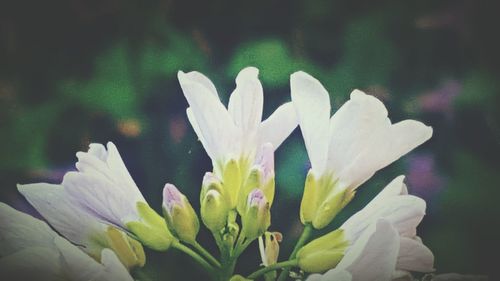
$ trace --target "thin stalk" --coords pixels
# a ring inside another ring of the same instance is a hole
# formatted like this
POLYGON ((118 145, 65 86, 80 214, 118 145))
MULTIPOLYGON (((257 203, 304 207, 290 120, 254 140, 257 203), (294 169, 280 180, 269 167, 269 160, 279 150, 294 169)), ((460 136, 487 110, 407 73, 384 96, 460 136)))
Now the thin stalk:
POLYGON ((253 241, 248 239, 244 242, 242 241, 236 245, 235 249, 233 253, 232 258, 237 259, 241 254, 253 241))
POLYGON ((201 246, 196 240, 195 243, 191 245, 204 257, 213 265, 219 268, 221 267, 221 265, 219 261, 215 258, 202 246, 201 246))
MULTIPOLYGON (((312 233, 313 229, 312 225, 310 224, 306 224, 303 230, 301 235, 296 244, 294 249, 291 254, 289 258, 289 260, 294 260, 298 252, 302 247, 308 240, 312 233)), ((289 273, 289 269, 284 269, 279 276, 277 280, 278 281, 285 281, 289 273)))
POLYGON ((274 271, 281 268, 287 268, 295 266, 297 266, 298 262, 298 260, 294 259, 295 260, 290 260, 273 264, 258 270, 249 275, 248 276, 247 278, 253 280, 271 271, 274 271))
POLYGON ((214 276, 215 272, 214 267, 212 266, 201 256, 188 247, 184 245, 179 242, 172 243, 172 247, 179 250, 183 252, 191 257, 199 264, 212 276, 214 276))

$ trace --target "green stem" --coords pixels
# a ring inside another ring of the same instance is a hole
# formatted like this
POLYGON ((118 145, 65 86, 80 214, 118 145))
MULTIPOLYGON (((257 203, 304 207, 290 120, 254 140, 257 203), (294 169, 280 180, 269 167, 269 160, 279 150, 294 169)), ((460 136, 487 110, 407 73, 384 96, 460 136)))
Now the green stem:
POLYGON ((286 268, 290 267, 297 266, 298 262, 298 260, 294 259, 295 260, 290 260, 273 264, 258 270, 249 275, 247 278, 250 279, 254 280, 268 272, 276 270, 282 268, 286 268))
POLYGON ((179 242, 172 243, 172 247, 181 251, 185 253, 191 257, 199 264, 212 276, 215 274, 214 268, 201 256, 188 247, 184 245, 179 242))
MULTIPOLYGON (((313 229, 312 224, 306 224, 303 230, 301 235, 296 244, 294 249, 291 254, 289 258, 289 260, 293 260, 296 256, 301 247, 307 242, 312 233, 313 229)), ((277 280, 278 281, 285 281, 289 273, 289 269, 284 269, 279 276, 277 280)))
POLYGON ((221 267, 221 265, 219 261, 215 258, 202 246, 196 241, 195 242, 192 246, 213 265, 219 268, 221 267))
POLYGON ((254 240, 248 240, 243 243, 239 245, 238 246, 235 250, 233 256, 235 259, 239 257, 242 253, 253 241, 254 240))

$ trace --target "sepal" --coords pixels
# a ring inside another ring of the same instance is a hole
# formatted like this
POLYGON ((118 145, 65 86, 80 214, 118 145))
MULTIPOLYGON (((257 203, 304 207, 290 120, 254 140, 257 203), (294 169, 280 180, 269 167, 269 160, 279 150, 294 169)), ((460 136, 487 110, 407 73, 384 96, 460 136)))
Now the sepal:
POLYGON ((137 209, 138 213, 141 218, 141 221, 131 221, 126 223, 127 229, 133 234, 145 245, 154 250, 163 251, 168 250, 170 246, 175 239, 169 230, 164 219, 159 215, 148 205, 143 202, 137 202, 137 209))
POLYGON ((145 264, 145 253, 143 248, 141 244, 136 240, 131 238, 126 234, 122 231, 113 226, 109 226, 106 231, 107 244, 115 253, 123 265, 129 269, 129 270, 136 267, 143 267, 145 264))
POLYGON ((306 272, 314 273, 323 272, 336 266, 340 261, 344 255, 350 243, 345 237, 344 232, 341 228, 312 241, 299 250, 297 254, 299 267, 306 272))

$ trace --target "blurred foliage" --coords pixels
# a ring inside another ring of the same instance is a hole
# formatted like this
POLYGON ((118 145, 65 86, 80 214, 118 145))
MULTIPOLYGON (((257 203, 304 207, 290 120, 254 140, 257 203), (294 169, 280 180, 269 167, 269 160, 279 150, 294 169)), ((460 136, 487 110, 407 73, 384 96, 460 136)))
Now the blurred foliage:
MULTIPOLYGON (((0 178, 2 199, 20 208, 27 208, 15 190, 15 183, 41 181, 59 182, 62 172, 73 168, 75 151, 86 149, 87 143, 113 141, 117 144, 130 171, 150 203, 159 209, 161 199, 160 190, 165 182, 174 182, 186 193, 195 207, 203 173, 210 169, 210 162, 185 117, 186 103, 176 79, 177 71, 200 70, 213 80, 224 101, 234 87, 234 77, 242 67, 251 65, 259 67, 266 97, 265 116, 282 103, 289 100, 289 75, 298 70, 307 71, 322 81, 330 93, 334 111, 347 99, 352 89, 359 88, 384 100, 394 121, 410 117, 424 121, 434 127, 434 138, 412 154, 428 153, 436 161, 435 176, 441 185, 413 191, 425 195, 429 208, 420 232, 435 254, 438 272, 491 273, 495 268, 500 227, 497 217, 500 213, 497 202, 500 179, 500 115, 499 106, 500 42, 497 33, 499 22, 495 1, 376 1, 288 1, 280 0, 237 3, 225 0, 215 1, 111 1, 53 0, 24 4, 13 1, 0 3, 0 178), (442 87, 448 80, 459 86, 450 88, 442 87)), ((296 130, 276 153, 277 197, 273 209, 273 229, 284 233, 283 256, 287 255, 300 227, 297 214, 289 211, 298 207, 308 162, 300 131, 296 130)), ((339 216, 332 227, 339 224, 362 206, 396 175, 415 173, 409 157, 407 161, 399 161, 378 173, 360 189, 356 198, 339 216)), ((181 269, 167 264, 178 256, 151 254, 147 268, 139 273, 146 280, 156 280, 158 276, 175 280, 186 273, 181 269)), ((244 272, 257 260, 256 252, 247 254, 248 260, 237 266, 244 272)), ((202 232, 201 242, 213 242, 207 234, 202 232)), ((196 278, 199 272, 190 272, 188 277, 196 278)))

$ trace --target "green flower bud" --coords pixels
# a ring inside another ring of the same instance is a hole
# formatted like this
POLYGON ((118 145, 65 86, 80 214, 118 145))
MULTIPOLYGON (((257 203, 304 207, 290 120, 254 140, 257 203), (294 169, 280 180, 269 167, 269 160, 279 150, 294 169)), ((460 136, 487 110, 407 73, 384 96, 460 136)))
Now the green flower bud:
POLYGON ((270 225, 270 206, 262 190, 258 189, 254 189, 248 196, 246 207, 244 212, 242 215, 242 232, 246 238, 251 240, 255 239, 264 234, 267 229, 270 225))
POLYGON ((246 203, 249 193, 254 189, 259 187, 263 192, 271 206, 274 198, 275 190, 274 158, 274 149, 271 143, 265 143, 256 158, 257 159, 248 176, 246 179, 244 184, 240 191, 237 211, 242 214, 246 207, 246 203))
POLYGON ((129 270, 135 267, 140 267, 144 266, 145 262, 145 255, 144 250, 141 244, 137 241, 129 237, 127 234, 113 226, 109 226, 106 231, 106 242, 107 246, 111 248, 115 253, 119 259, 129 270))
POLYGON ((199 230, 199 220, 194 210, 186 197, 172 184, 166 184, 163 190, 163 213, 169 229, 173 235, 180 239, 180 240, 190 244, 194 244, 199 230))
POLYGON ((230 200, 223 189, 221 184, 217 177, 211 173, 206 173, 204 177, 201 195, 201 218, 206 227, 215 233, 219 233, 226 226, 230 209, 230 200))
POLYGON ((138 202, 137 207, 138 213, 141 218, 141 221, 130 221, 125 224, 128 230, 140 240, 145 245, 155 250, 162 251, 167 250, 175 239, 169 230, 164 219, 159 215, 147 204, 143 202, 138 202))
POLYGON ((223 177, 222 181, 224 190, 229 195, 230 203, 230 209, 236 208, 237 204, 238 197, 241 185, 242 185, 241 180, 242 182, 240 166, 236 160, 230 159, 224 167, 223 173, 223 177))
POLYGON ((335 267, 340 261, 344 255, 349 244, 349 242, 346 238, 342 229, 338 229, 312 241, 300 249, 297 254, 298 264, 301 269, 307 272, 314 273, 323 272, 335 267))

